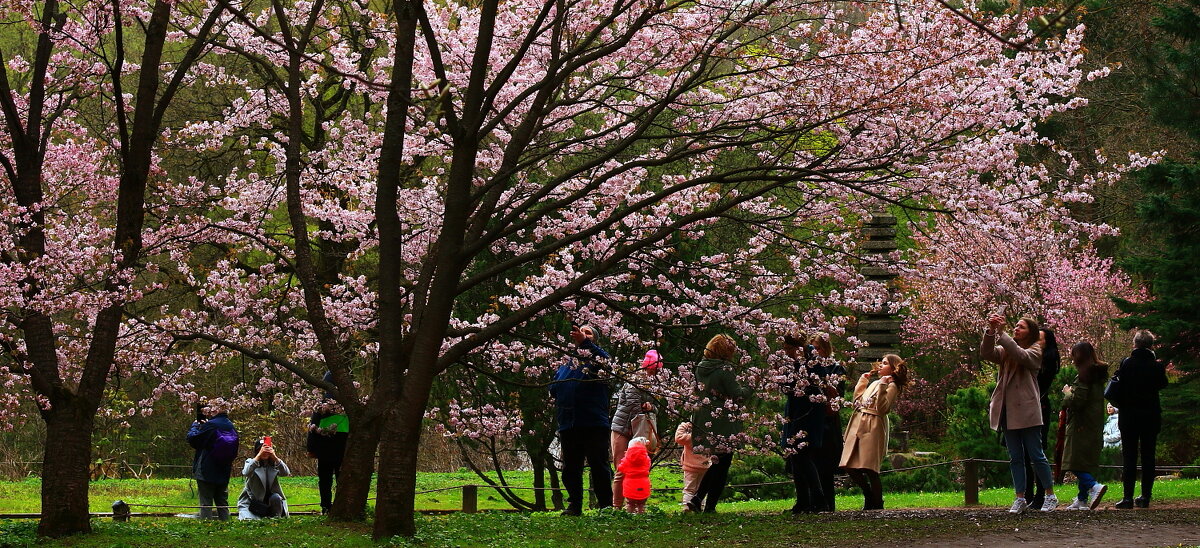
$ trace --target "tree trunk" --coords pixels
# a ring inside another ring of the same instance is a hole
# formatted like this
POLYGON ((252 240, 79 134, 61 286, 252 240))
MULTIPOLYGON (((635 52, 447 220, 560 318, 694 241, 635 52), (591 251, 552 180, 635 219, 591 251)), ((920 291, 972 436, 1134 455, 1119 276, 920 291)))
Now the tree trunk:
POLYGON ((365 412, 347 413, 352 427, 347 443, 346 451, 337 481, 336 492, 329 518, 336 521, 361 521, 365 520, 372 477, 375 469, 375 457, 380 437, 380 421, 378 417, 369 421, 365 412))
POLYGON ((380 442, 380 462, 377 491, 376 517, 373 536, 376 540, 399 535, 408 536, 415 534, 414 512, 416 475, 418 450, 424 406, 423 401, 416 410, 413 401, 403 399, 392 411, 384 425, 382 438, 380 442))
POLYGON ((42 472, 42 516, 38 530, 38 535, 58 537, 91 532, 88 491, 90 475, 89 467, 92 451, 91 437, 96 408, 86 409, 83 401, 74 399, 56 402, 52 410, 44 414, 47 429, 42 472))

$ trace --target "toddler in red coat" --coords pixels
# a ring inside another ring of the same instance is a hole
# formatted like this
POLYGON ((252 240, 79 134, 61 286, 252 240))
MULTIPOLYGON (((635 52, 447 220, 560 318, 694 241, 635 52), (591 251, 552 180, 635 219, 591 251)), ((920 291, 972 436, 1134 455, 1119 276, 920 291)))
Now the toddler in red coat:
POLYGON ((622 488, 626 504, 626 510, 632 513, 644 513, 645 504, 650 495, 651 489, 649 474, 651 463, 647 449, 648 440, 643 437, 636 437, 630 441, 624 457, 618 465, 618 469, 624 476, 622 488))

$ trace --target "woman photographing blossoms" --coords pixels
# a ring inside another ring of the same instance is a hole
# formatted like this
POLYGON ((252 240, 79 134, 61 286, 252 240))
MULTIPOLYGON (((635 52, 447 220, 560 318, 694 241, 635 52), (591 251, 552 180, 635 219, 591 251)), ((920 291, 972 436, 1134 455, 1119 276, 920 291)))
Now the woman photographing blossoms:
POLYGON ((999 364, 997 384, 990 401, 989 418, 991 428, 1004 433, 1004 439, 1010 458, 1010 467, 1015 493, 1015 500, 1008 512, 1021 513, 1027 509, 1026 492, 1025 458, 1029 456, 1039 480, 1046 488, 1042 511, 1052 511, 1058 504, 1053 488, 1051 468, 1042 448, 1040 433, 1043 424, 1037 376, 1042 360, 1042 349, 1038 342, 1040 335, 1039 324, 1030 318, 1024 318, 1017 322, 1011 337, 1005 331, 1004 318, 994 313, 989 319, 980 347, 981 358, 999 364))

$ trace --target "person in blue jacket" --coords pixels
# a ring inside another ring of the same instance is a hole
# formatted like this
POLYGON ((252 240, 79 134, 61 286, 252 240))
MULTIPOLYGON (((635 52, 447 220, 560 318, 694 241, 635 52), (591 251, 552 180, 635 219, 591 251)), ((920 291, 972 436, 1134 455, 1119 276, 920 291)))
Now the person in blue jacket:
POLYGON ((607 360, 610 356, 594 342, 594 331, 588 326, 572 325, 570 336, 576 347, 575 351, 558 369, 549 390, 555 403, 562 462, 562 481, 568 495, 567 507, 563 515, 581 515, 583 495, 582 479, 585 460, 590 469, 592 489, 601 508, 612 506, 611 475, 608 460, 610 421, 609 416, 610 387, 606 381, 598 376, 601 366, 598 361, 607 360))
POLYGON ((237 457, 238 441, 237 431, 225 412, 203 404, 198 404, 197 418, 191 425, 186 437, 188 442, 195 450, 193 465, 193 476, 197 484, 197 491, 200 507, 199 518, 204 519, 212 519, 215 504, 217 520, 229 520, 228 486, 230 479, 232 462, 237 457))

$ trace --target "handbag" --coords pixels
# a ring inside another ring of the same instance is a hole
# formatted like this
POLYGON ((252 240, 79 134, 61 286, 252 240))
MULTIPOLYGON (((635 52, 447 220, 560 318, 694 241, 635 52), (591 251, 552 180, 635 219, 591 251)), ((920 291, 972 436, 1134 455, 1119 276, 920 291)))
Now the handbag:
POLYGON ((1114 374, 1107 382, 1103 394, 1104 398, 1110 402, 1115 407, 1119 408, 1122 404, 1125 398, 1124 389, 1122 384, 1118 375, 1114 374))
POLYGON ((634 416, 631 423, 632 438, 641 437, 648 439, 647 448, 648 453, 655 454, 659 446, 660 441, 657 432, 656 415, 648 412, 643 412, 634 416))

